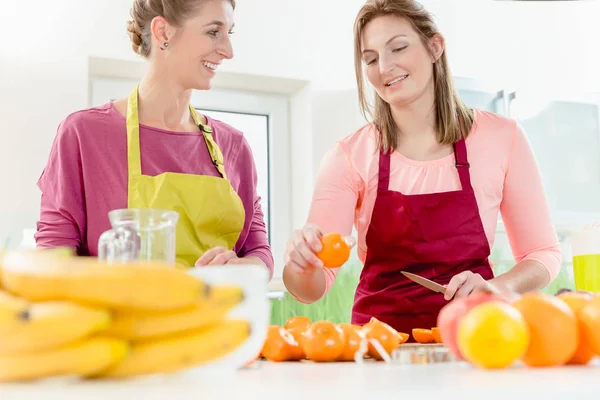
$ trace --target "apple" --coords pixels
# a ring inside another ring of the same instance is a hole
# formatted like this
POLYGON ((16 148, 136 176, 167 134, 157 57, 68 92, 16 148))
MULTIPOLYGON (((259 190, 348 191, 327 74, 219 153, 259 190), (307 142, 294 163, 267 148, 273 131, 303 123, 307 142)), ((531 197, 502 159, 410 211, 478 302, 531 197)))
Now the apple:
POLYGON ((466 313, 474 307, 485 302, 495 300, 500 301, 511 302, 511 297, 504 294, 488 292, 478 292, 466 297, 453 299, 440 310, 437 320, 437 324, 444 344, 458 360, 465 360, 459 349, 457 342, 457 332, 459 323, 466 313))

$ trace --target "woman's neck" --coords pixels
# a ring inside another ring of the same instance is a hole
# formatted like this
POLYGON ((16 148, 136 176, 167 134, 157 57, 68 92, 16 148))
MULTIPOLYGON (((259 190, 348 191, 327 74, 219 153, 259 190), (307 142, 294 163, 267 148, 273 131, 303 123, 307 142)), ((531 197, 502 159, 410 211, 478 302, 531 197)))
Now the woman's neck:
POLYGON ((406 140, 412 140, 416 138, 424 139, 424 136, 437 138, 436 125, 436 120, 433 88, 424 93, 420 97, 408 104, 404 104, 401 106, 391 106, 391 110, 392 116, 398 128, 399 141, 406 140))
POLYGON ((139 115, 140 123, 168 130, 177 131, 189 131, 191 127, 195 127, 189 108, 191 94, 191 90, 182 88, 178 85, 170 80, 167 74, 158 74, 155 70, 150 69, 140 84, 139 89, 139 115))
POLYGON ((443 145, 438 142, 433 87, 420 97, 409 104, 396 107, 392 106, 391 111, 398 130, 398 146, 396 150, 408 158, 419 161, 428 161, 438 159, 446 156, 452 153, 452 147, 448 145, 443 145))

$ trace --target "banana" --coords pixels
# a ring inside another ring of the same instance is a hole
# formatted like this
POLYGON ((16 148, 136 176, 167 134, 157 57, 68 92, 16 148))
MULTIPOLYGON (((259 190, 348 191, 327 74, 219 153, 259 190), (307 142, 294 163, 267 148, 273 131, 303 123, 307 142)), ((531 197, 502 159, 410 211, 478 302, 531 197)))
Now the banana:
POLYGON ((193 331, 164 338, 148 340, 132 344, 131 351, 128 357, 122 362, 98 375, 97 378, 120 378, 159 373, 170 373, 193 367, 199 366, 219 359, 231 353, 246 341, 250 334, 250 326, 248 322, 239 320, 228 320, 221 323, 193 331))
POLYGON ((0 326, 0 355, 23 353, 42 351, 62 346, 108 328, 111 320, 111 314, 108 310, 89 307, 66 301, 50 301, 31 304, 26 317, 15 319, 13 323, 6 323, 0 326))
POLYGON ((219 322, 227 313, 231 309, 243 300, 243 291, 238 286, 212 286, 207 301, 198 303, 192 306, 172 311, 116 311, 112 322, 105 334, 120 338, 134 341, 173 334, 199 328, 219 322))
POLYGON ((100 337, 91 337, 65 346, 50 350, 26 354, 0 356, 0 382, 8 382, 27 381, 65 375, 73 375, 81 377, 88 377, 99 373, 126 359, 129 349, 128 344, 124 341, 112 338, 100 337))
MULTIPOLYGON (((12 295, 8 292, 0 290, 0 330, 6 324, 11 324, 22 319, 28 318, 28 302, 25 300, 12 295)), ((0 341, 4 339, 1 337, 0 341)))
POLYGON ((17 295, 33 301, 69 300, 92 305, 121 309, 169 310, 189 306, 206 299, 208 288, 205 283, 182 270, 167 264, 104 264, 93 258, 76 257, 61 259, 45 257, 38 254, 9 253, 3 256, 2 284, 9 290, 17 295))

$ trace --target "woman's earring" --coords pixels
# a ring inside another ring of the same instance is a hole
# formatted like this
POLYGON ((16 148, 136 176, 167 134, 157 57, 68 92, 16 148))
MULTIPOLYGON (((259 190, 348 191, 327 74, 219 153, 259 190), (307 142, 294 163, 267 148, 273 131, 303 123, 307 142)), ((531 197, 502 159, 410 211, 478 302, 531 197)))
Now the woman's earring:
POLYGON ((164 46, 159 48, 162 50, 163 50, 168 47, 168 42, 165 42, 163 45, 164 46))

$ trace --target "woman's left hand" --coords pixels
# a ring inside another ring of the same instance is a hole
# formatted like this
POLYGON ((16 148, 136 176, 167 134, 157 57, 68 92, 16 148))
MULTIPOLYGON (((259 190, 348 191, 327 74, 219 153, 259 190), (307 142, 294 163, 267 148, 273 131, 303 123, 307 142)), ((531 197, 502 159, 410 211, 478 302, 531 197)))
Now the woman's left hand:
POLYGON ((228 250, 222 247, 216 247, 207 251, 196 261, 195 266, 223 265, 230 264, 242 264, 247 263, 243 258, 239 258, 235 252, 231 250, 228 250))
POLYGON ((483 291, 495 293, 499 293, 505 291, 492 282, 494 280, 487 281, 479 274, 469 271, 465 271, 452 277, 446 288, 444 296, 447 301, 453 298, 458 298, 465 297, 475 292, 483 291))

